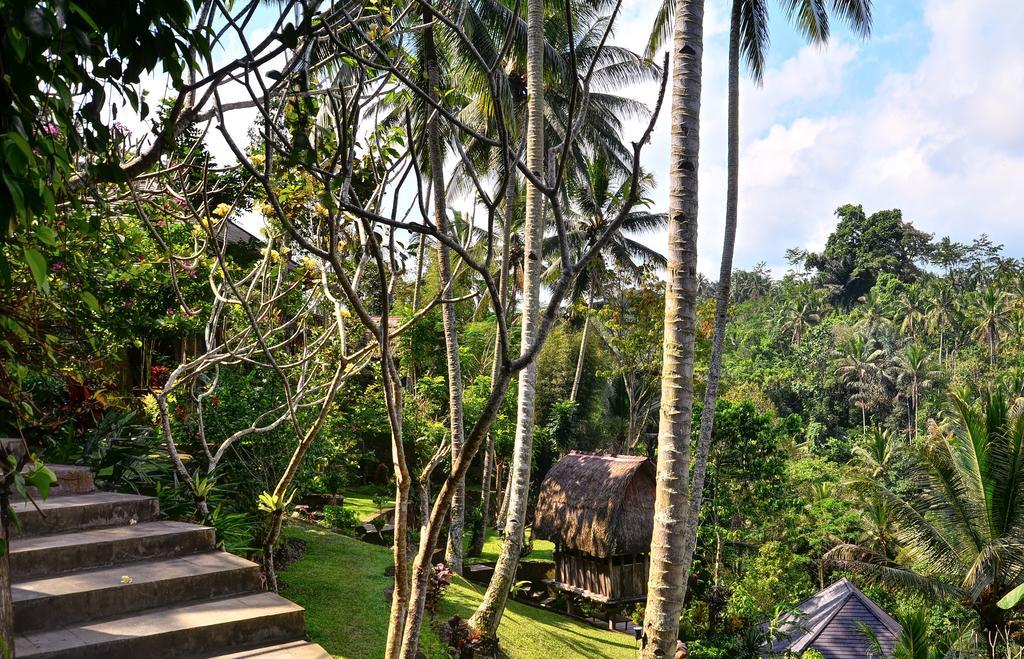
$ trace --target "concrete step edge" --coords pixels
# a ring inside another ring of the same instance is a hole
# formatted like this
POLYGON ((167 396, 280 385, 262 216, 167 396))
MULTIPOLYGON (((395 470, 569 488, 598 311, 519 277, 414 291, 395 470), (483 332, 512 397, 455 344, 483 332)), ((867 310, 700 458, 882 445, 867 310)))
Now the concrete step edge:
POLYGON ((163 608, 50 630, 16 635, 16 655, 22 659, 124 659, 140 657, 155 659, 201 656, 208 657, 248 644, 270 645, 303 639, 304 633, 303 608, 275 594, 266 592, 163 608))
POLYGON ((81 571, 21 581, 12 585, 15 630, 22 631, 57 628, 61 626, 122 615, 129 612, 155 609, 175 604, 207 600, 256 592, 262 586, 258 564, 225 552, 213 551, 204 553, 156 561, 148 561, 81 571))
POLYGON ((165 521, 153 521, 124 526, 106 527, 16 538, 11 541, 11 568, 15 582, 50 575, 55 576, 78 570, 98 568, 111 565, 161 559, 213 550, 215 542, 215 532, 213 528, 183 522, 165 521))

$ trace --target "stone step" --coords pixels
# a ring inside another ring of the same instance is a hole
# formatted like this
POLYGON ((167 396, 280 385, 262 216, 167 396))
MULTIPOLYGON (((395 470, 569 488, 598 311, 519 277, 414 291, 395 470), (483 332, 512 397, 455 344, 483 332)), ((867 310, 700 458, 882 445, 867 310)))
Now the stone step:
POLYGON ((16 655, 21 659, 166 659, 185 657, 209 657, 240 647, 275 644, 301 640, 304 636, 303 608, 273 593, 258 593, 241 596, 148 611, 111 619, 16 635, 16 655))
MULTIPOLYGON (((49 491, 49 497, 77 494, 87 494, 95 491, 93 472, 89 467, 74 465, 57 465, 47 464, 46 466, 53 472, 57 480, 51 487, 49 491)), ((41 496, 35 487, 28 487, 28 493, 34 500, 40 500, 41 496)), ((14 498, 19 500, 23 497, 16 493, 14 498)), ((23 471, 28 470, 27 466, 23 471)))
POLYGON ((155 498, 136 495, 103 492, 52 497, 44 501, 16 501, 12 502, 19 523, 11 527, 11 537, 21 537, 102 527, 125 526, 132 522, 147 522, 157 519, 159 514, 158 503, 155 498))
POLYGON ((297 641, 289 643, 254 648, 217 656, 210 659, 332 659, 331 655, 319 645, 308 641, 297 641))
POLYGON ((16 582, 12 584, 15 632, 20 632, 51 628, 182 603, 219 598, 258 591, 261 586, 260 568, 257 564, 225 552, 214 551, 195 555, 156 561, 134 563, 16 582))
POLYGON ((20 459, 25 453, 25 444, 20 438, 0 437, 0 444, 10 453, 20 459))
POLYGON ((12 539, 10 556, 12 575, 16 581, 44 575, 54 575, 67 572, 150 559, 169 558, 213 550, 215 543, 215 529, 181 522, 167 521, 155 521, 132 525, 12 539))

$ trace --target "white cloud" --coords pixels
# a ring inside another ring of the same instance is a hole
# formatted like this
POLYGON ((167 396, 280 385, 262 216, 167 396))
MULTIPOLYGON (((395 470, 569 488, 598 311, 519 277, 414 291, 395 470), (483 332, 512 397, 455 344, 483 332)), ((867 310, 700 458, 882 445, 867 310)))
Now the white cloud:
MULTIPOLYGON (((897 207, 921 229, 966 241, 986 231, 1013 256, 1024 255, 1024 238, 1019 231, 1018 187, 1024 176, 1024 49, 1019 48, 1018 29, 1024 22, 1024 4, 1013 0, 929 0, 923 8, 926 31, 908 35, 928 45, 917 64, 864 58, 862 52, 871 47, 837 43, 825 50, 805 48, 766 73, 763 89, 746 83, 741 91, 741 190, 737 264, 742 267, 764 260, 781 266, 786 246, 820 247, 834 225, 833 210, 844 202, 863 203, 868 211, 897 207), (866 88, 857 68, 874 67, 875 89, 866 88)), ((705 73, 702 115, 700 268, 711 276, 717 273, 725 190, 725 44, 722 35, 714 35, 705 42, 705 73)), ((668 122, 666 108, 653 146, 644 161, 656 174, 660 185, 657 201, 665 203, 668 122)), ((884 41, 887 28, 908 39, 901 26, 875 25, 876 32, 884 41)), ((647 238, 650 244, 665 244, 662 236, 647 238)))

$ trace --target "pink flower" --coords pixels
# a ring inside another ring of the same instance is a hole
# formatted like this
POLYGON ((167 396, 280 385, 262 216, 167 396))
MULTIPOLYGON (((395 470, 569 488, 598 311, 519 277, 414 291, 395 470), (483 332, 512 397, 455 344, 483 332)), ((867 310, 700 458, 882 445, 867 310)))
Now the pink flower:
POLYGON ((43 133, 52 137, 58 135, 60 131, 58 127, 54 123, 50 122, 47 122, 43 124, 41 129, 43 133))
POLYGON ((55 272, 63 272, 66 268, 65 264, 61 261, 54 261, 51 265, 51 269, 55 272))

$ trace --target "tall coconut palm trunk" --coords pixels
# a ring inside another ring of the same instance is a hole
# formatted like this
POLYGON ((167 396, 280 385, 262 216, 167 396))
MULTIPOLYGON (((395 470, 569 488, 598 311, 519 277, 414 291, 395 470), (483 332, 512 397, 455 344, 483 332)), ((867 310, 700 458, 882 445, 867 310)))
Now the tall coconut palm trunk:
MULTIPOLYGON (((454 301, 443 301, 442 306, 443 331, 445 339, 449 400, 449 430, 451 443, 452 463, 456 460, 464 444, 463 401, 463 391, 456 322, 456 310, 454 301)), ((438 113, 429 107, 427 123, 428 161, 430 171, 436 229, 442 235, 448 235, 448 226, 443 169, 444 163, 441 155, 438 113)), ((449 534, 446 551, 446 561, 454 572, 461 574, 463 569, 463 540, 465 513, 465 481, 459 485, 453 499, 450 514, 449 534)), ((432 24, 434 18, 426 5, 422 11, 425 26, 423 43, 428 79, 428 93, 434 101, 438 102, 437 91, 441 86, 440 73, 432 24)), ((450 287, 442 293, 445 298, 453 298, 453 290, 450 286, 451 268, 449 248, 439 240, 437 247, 438 269, 441 285, 450 287)))
MULTIPOLYGON (((499 266, 499 291, 500 309, 503 314, 508 300, 511 229, 517 193, 516 175, 515 171, 509 171, 505 202, 506 206, 502 237, 502 247, 499 266)), ((480 517, 481 531, 470 554, 480 555, 489 523, 492 476, 495 466, 494 430, 488 433, 484 456, 481 489, 481 513, 480 517)), ((498 346, 501 339, 500 326, 496 322, 495 337, 495 345, 491 371, 491 383, 496 382, 499 375, 500 363, 500 353, 498 346)))
POLYGON ((683 563, 690 503, 689 491, 690 441, 693 393, 694 343, 697 288, 697 242, 699 124, 704 0, 677 0, 674 20, 670 160, 668 258, 663 371, 658 443, 657 484, 647 605, 644 622, 647 644, 643 651, 643 657, 674 657, 684 595, 687 566, 683 563))
POLYGON ((578 398, 579 389, 582 379, 583 370, 587 344, 589 337, 591 325, 591 314, 593 306, 593 294, 591 291, 588 295, 585 320, 581 335, 581 339, 575 373, 570 395, 570 401, 575 403, 578 398))
MULTIPOLYGON (((516 431, 510 477, 509 501, 502 548, 489 585, 481 603, 469 622, 474 629, 488 637, 495 637, 514 580, 523 539, 529 489, 537 373, 536 360, 532 360, 519 374, 516 431)), ((527 0, 527 75, 528 115, 526 151, 526 166, 539 179, 544 181, 544 97, 543 78, 544 56, 544 0, 527 0)), ((524 230, 524 265, 521 334, 521 350, 526 351, 534 341, 540 321, 539 301, 544 210, 543 196, 534 184, 527 187, 524 230)))
MULTIPOLYGON (((711 354, 692 481, 690 506, 686 530, 686 549, 684 555, 684 570, 688 571, 695 547, 706 472, 714 427, 716 405, 720 380, 723 348, 727 327, 731 288, 731 280, 738 214, 740 40, 742 0, 733 0, 729 48, 728 101, 727 190, 725 228, 716 303, 716 309, 711 354)), ((685 597, 686 578, 683 584, 685 597)))

